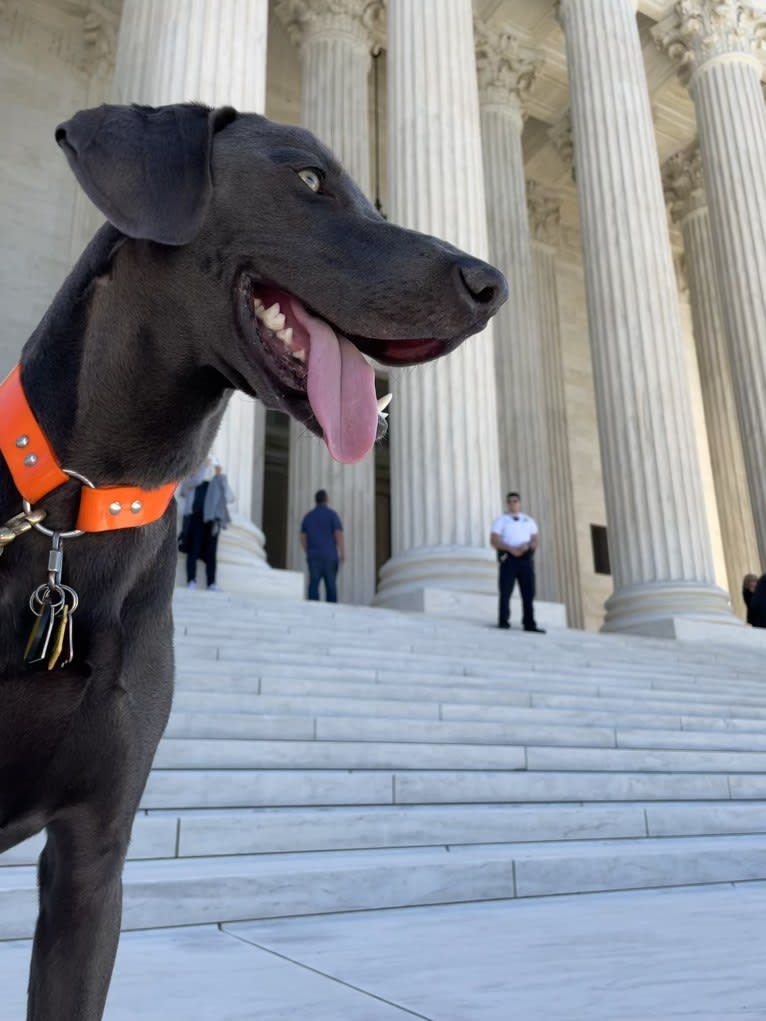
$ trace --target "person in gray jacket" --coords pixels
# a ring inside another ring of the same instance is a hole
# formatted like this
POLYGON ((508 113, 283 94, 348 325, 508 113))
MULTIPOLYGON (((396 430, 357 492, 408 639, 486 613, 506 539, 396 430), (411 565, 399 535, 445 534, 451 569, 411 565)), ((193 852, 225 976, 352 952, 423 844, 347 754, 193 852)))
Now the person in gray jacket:
POLYGON ((196 588, 197 563, 200 558, 205 561, 207 588, 212 591, 220 591, 216 578, 218 538, 221 530, 227 527, 231 520, 227 505, 235 499, 218 458, 211 455, 195 473, 182 482, 179 492, 183 502, 183 526, 179 541, 179 550, 187 554, 186 568, 188 588, 196 588))

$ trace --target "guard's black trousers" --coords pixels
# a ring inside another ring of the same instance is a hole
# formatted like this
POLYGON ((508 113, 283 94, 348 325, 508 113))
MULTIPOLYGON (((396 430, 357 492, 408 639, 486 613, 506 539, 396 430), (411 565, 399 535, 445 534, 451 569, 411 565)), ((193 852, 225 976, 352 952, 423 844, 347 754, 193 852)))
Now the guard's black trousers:
POLYGON ((504 627, 510 623, 510 600, 515 583, 518 579, 522 602, 523 612, 522 624, 525 630, 533 630, 536 626, 534 615, 533 602, 535 594, 535 576, 533 555, 531 551, 519 557, 508 554, 499 565, 499 626, 504 627))

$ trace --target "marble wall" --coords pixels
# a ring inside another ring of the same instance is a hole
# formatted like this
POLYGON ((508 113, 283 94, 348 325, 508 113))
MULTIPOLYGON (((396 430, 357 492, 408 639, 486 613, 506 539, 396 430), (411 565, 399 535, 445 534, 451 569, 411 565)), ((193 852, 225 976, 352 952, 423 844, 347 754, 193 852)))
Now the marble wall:
POLYGON ((4 375, 16 361, 21 347, 38 322, 71 266, 70 247, 76 186, 66 162, 54 140, 55 126, 86 103, 89 75, 83 44, 82 20, 40 3, 16 1, 0 5, 0 133, 3 140, 0 153, 0 374, 4 375))

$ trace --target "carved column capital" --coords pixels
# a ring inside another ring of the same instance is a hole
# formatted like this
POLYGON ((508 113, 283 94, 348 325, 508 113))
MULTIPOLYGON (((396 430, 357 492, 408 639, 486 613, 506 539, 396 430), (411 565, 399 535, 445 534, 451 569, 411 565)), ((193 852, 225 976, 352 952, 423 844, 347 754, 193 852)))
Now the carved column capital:
POLYGON ((662 178, 665 197, 673 222, 680 223, 691 213, 707 205, 707 199, 704 188, 704 181, 701 154, 697 142, 672 155, 662 166, 662 178))
POLYGON ((530 49, 523 47, 518 38, 506 29, 493 29, 476 19, 474 28, 478 79, 482 103, 510 107, 523 119, 526 115, 524 103, 538 72, 541 62, 530 49))
POLYGON ((656 45, 678 64, 679 77, 684 84, 688 84, 695 72, 710 62, 725 57, 749 58, 757 65, 756 51, 762 48, 766 37, 766 15, 743 0, 677 0, 673 12, 655 26, 652 32, 656 45))
POLYGON ((542 244, 558 247, 561 236, 561 201, 557 195, 534 180, 526 180, 526 193, 530 232, 533 239, 542 244))
POLYGON ((291 41, 300 48, 308 38, 317 36, 344 37, 369 51, 374 45, 382 45, 385 39, 385 7, 382 0, 330 0, 276 0, 275 11, 286 28, 291 41))

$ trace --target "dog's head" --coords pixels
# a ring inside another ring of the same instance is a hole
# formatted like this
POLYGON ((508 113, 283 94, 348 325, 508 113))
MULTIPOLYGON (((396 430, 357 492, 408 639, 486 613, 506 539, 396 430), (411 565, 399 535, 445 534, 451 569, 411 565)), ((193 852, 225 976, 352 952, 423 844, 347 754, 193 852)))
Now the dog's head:
POLYGON ((507 297, 507 283, 497 270, 440 240, 390 224, 379 215, 329 151, 306 130, 274 124, 261 116, 191 104, 156 108, 111 106, 79 112, 55 133, 82 188, 112 224, 127 237, 166 246, 166 265, 184 281, 190 306, 200 299, 206 306, 206 330, 198 332, 196 356, 219 372, 228 384, 259 397, 269 407, 286 411, 324 438, 334 458, 349 463, 363 458, 385 426, 378 414, 373 372, 364 355, 391 366, 409 366, 447 354, 467 337, 481 330, 507 297))

